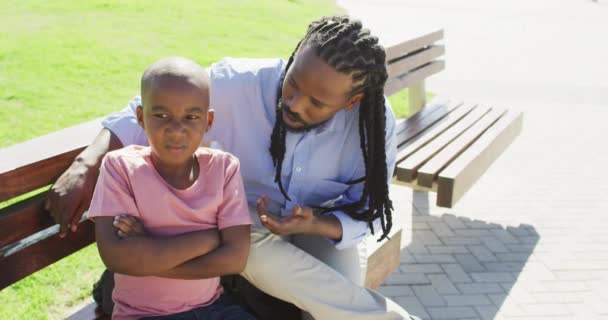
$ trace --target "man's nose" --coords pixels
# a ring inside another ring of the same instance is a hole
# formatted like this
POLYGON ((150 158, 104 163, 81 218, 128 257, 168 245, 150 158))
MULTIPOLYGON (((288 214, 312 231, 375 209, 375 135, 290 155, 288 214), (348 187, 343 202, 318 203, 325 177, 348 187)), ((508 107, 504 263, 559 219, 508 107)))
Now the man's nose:
POLYGON ((286 102, 287 105, 292 112, 299 113, 299 111, 302 111, 302 107, 304 106, 304 96, 298 93, 296 93, 290 97, 286 102))

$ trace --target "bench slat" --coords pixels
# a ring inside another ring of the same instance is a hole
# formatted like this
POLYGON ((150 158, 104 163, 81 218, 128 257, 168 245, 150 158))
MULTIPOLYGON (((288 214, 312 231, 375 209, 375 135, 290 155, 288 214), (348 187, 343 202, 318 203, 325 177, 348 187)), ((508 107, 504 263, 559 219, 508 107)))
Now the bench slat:
POLYGON ((77 149, 41 160, 22 167, 0 173, 0 201, 4 201, 37 189, 48 185, 54 182, 64 171, 68 169, 74 159, 85 147, 77 149))
MULTIPOLYGON (((431 125, 421 129, 421 133, 415 138, 398 148, 397 157, 397 163, 400 163, 432 141, 434 139, 459 121, 469 113, 476 108, 476 105, 468 104, 466 105, 462 105, 457 108, 445 116, 440 118, 431 125)), ((406 176, 400 176, 400 170, 398 165, 396 171, 398 179, 409 183, 412 179, 406 179, 406 176)))
POLYGON ((386 43, 391 40, 381 39, 381 43, 385 45, 385 49, 387 60, 390 64, 390 61, 398 58, 408 53, 415 51, 433 44, 439 40, 443 39, 444 35, 443 29, 441 29, 427 34, 421 37, 416 38, 396 44, 386 43))
POLYGON ((442 60, 436 60, 410 72, 405 75, 398 78, 395 78, 387 82, 385 86, 385 95, 391 95, 395 93, 404 88, 408 87, 425 79, 429 77, 434 74, 439 72, 445 68, 445 62, 442 60))
POLYGON ((523 116, 521 112, 510 110, 493 125, 476 141, 464 152, 439 174, 438 180, 437 203, 438 206, 451 208, 474 183, 487 169, 493 162, 510 144, 521 132, 523 124, 523 116))
POLYGON ((34 244, 7 257, 0 258, 0 290, 53 263, 69 255, 94 242, 94 225, 92 221, 87 220, 80 224, 77 232, 69 234, 66 238, 60 239, 57 234, 49 237, 34 244))
POLYGON ((0 210, 0 249, 8 245, 20 240, 54 225, 53 220, 47 212, 43 209, 46 196, 46 192, 40 194, 0 210))
POLYGON ((398 180, 409 182, 415 180, 417 175, 417 170, 452 141, 462 134, 469 128, 483 117, 487 113, 491 110, 487 107, 479 106, 460 119, 439 135, 435 136, 425 145, 403 161, 398 164, 397 171, 398 180))
MULTIPOLYGON (((396 135, 397 144, 400 150, 402 150, 406 144, 410 143, 414 139, 415 139, 424 131, 430 128, 445 117, 450 115, 454 111, 462 106, 462 102, 449 102, 444 104, 434 104, 431 106, 427 106, 404 122, 398 131, 396 135)), ((404 158, 404 155, 398 153, 397 158, 398 162, 404 158)))
POLYGON ((4 201, 52 183, 58 176, 68 168, 72 161, 95 137, 101 129, 101 118, 71 127, 0 150, 0 197, 0 201, 4 201))
POLYGON ((441 170, 468 148, 480 136, 505 113, 504 109, 493 108, 490 112, 486 114, 483 118, 472 126, 463 134, 456 139, 432 158, 418 170, 417 179, 417 183, 421 186, 431 188, 435 182, 436 178, 441 170))
POLYGON ((445 53, 445 47, 442 45, 434 45, 423 49, 419 52, 415 52, 411 55, 406 56, 399 60, 394 61, 387 66, 388 78, 391 79, 396 78, 409 72, 415 69, 431 62, 435 59, 441 56, 445 53))

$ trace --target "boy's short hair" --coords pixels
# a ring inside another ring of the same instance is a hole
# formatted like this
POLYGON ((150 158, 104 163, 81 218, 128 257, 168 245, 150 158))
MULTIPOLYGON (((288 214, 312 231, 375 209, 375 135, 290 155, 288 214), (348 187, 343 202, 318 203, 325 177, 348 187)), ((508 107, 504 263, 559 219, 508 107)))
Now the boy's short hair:
POLYGON ((155 87, 158 80, 165 78, 175 78, 184 81, 201 90, 209 90, 209 78, 205 69, 195 62, 189 59, 182 57, 169 57, 157 61, 150 65, 143 73, 141 79, 141 94, 142 100, 148 91, 155 87))

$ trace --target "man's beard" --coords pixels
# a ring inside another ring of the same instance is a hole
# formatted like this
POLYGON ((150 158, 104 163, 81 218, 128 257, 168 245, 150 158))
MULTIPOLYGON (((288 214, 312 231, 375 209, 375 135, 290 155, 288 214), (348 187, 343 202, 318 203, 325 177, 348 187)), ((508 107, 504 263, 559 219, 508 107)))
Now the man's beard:
POLYGON ((284 104, 280 98, 279 100, 279 104, 281 112, 281 115, 277 121, 281 121, 287 130, 291 132, 300 132, 309 131, 322 125, 326 123, 328 120, 323 121, 319 123, 314 124, 310 124, 303 120, 298 113, 294 112, 290 109, 288 105, 284 104), (288 117, 297 122, 303 126, 297 127, 292 127, 287 123, 283 119, 283 113, 287 113, 288 117))

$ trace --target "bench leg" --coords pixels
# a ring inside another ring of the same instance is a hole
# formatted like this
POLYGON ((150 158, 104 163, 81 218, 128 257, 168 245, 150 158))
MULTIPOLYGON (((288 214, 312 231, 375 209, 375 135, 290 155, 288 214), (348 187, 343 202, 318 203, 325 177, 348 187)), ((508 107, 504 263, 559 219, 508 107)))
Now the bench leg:
POLYGON ((426 103, 426 98, 425 81, 423 80, 417 83, 416 83, 409 87, 409 109, 408 113, 410 117, 411 116, 417 113, 423 108, 426 103))

